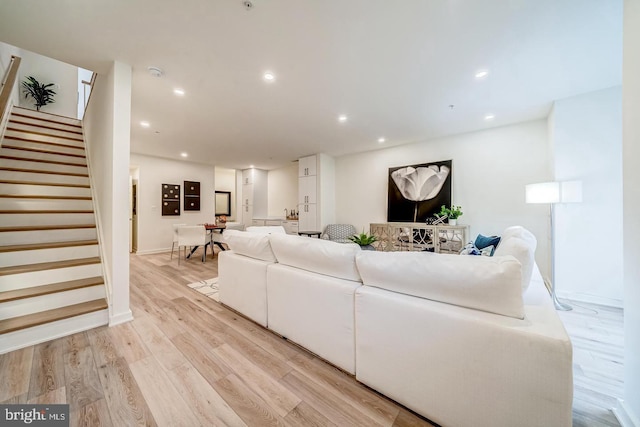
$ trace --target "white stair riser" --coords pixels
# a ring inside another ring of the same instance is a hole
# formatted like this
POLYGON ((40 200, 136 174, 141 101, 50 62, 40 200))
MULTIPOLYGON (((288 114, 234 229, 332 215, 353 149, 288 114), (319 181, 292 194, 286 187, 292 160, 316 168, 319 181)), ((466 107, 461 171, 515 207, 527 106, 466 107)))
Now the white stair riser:
POLYGON ((81 132, 83 129, 73 125, 60 123, 55 123, 34 118, 12 115, 10 119, 9 124, 13 127, 23 124, 34 126, 45 126, 48 128, 54 128, 58 130, 74 132, 81 132))
MULTIPOLYGON (((86 159, 77 157, 53 154, 34 152, 6 148, 3 150, 3 154, 10 156, 25 158, 30 159, 43 160, 54 161, 78 164, 79 165, 86 166, 86 159)), ((74 154, 83 154, 78 150, 74 150, 79 152, 74 154)), ((45 147, 39 147, 43 149, 45 147)))
POLYGON ((92 240, 97 239, 97 233, 96 228, 88 228, 86 229, 72 229, 54 230, 32 231, 10 232, 4 232, 0 233, 0 239, 3 245, 20 245, 42 243, 65 242, 69 241, 92 240))
POLYGON ((81 121, 77 119, 69 117, 60 116, 37 111, 20 107, 14 107, 13 112, 18 113, 24 116, 25 115, 30 117, 44 119, 49 121, 53 121, 61 123, 80 125, 81 121))
POLYGON ((42 128, 37 125, 28 125, 20 123, 10 122, 7 125, 7 129, 13 129, 19 131, 30 133, 32 132, 43 133, 50 135, 76 139, 78 138, 82 139, 82 135, 75 132, 75 130, 65 129, 58 129, 42 128))
POLYGON ((94 286, 56 293, 18 300, 2 303, 0 306, 0 320, 22 316, 43 311, 50 310, 103 298, 105 298, 105 286, 103 284, 94 286))
POLYGON ((3 169, 4 168, 11 168, 32 169, 45 171, 66 172, 80 174, 88 174, 88 170, 86 166, 63 165, 25 160, 1 159, 3 169))
MULTIPOLYGON (((36 141, 53 143, 61 145, 69 145, 75 147, 83 148, 84 144, 82 138, 77 138, 73 136, 61 135, 42 135, 20 130, 14 130, 14 128, 7 127, 5 134, 5 137, 15 137, 25 139, 32 141, 36 141)), ((11 138, 6 139, 11 141, 11 138)))
POLYGON ((0 341, 0 354, 2 354, 22 348, 59 338, 108 324, 109 320, 109 316, 108 309, 98 311, 30 328, 9 333, 3 335, 0 341))
MULTIPOLYGON (((42 144, 34 142, 8 139, 4 139, 2 143, 3 146, 8 146, 29 148, 41 150, 45 150, 51 152, 65 153, 77 155, 85 155, 84 149, 69 147, 65 147, 58 145, 42 144)), ((12 150, 13 153, 16 150, 12 150)))
POLYGON ((91 193, 90 188, 39 185, 9 184, 0 183, 0 193, 5 194, 37 195, 66 196, 80 196, 91 197, 91 193))
POLYGON ((74 200, 52 199, 33 199, 5 198, 0 198, 0 210, 68 210, 73 209, 92 210, 93 205, 91 200, 74 200))
POLYGON ((56 248, 32 250, 8 252, 0 252, 0 268, 13 266, 33 264, 48 262, 62 261, 82 258, 95 257, 99 256, 99 251, 97 243, 96 245, 79 246, 56 248))
POLYGON ((101 277, 103 273, 102 268, 100 263, 86 265, 31 272, 4 276, 0 276, 0 288, 4 291, 20 289, 54 283, 63 282, 94 277, 101 277))
POLYGON ((53 214, 49 213, 45 214, 26 214, 0 214, 0 223, 3 227, 22 226, 53 225, 84 224, 95 224, 95 218, 93 213, 69 214, 59 213, 53 214))
POLYGON ((36 182, 57 183, 78 184, 85 185, 89 184, 89 177, 81 177, 49 174, 33 172, 22 172, 0 170, 0 180, 7 180, 36 182))

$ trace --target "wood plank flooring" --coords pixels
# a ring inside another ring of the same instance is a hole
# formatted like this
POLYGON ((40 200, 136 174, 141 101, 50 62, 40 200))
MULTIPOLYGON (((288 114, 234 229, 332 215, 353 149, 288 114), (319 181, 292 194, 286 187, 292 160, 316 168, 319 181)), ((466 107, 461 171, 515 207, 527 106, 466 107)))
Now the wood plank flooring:
MULTIPOLYGON (((112 328, 104 327, 5 354, 0 356, 0 403, 69 403, 72 426, 306 426, 434 426, 428 421, 359 383, 355 379, 303 350, 185 286, 189 283, 217 276, 217 257, 201 264, 198 257, 180 264, 167 253, 131 257, 131 305, 135 320, 112 328)), ((574 343, 574 426, 619 426, 609 409, 622 394, 622 310, 571 302, 576 309, 561 314, 574 343)))

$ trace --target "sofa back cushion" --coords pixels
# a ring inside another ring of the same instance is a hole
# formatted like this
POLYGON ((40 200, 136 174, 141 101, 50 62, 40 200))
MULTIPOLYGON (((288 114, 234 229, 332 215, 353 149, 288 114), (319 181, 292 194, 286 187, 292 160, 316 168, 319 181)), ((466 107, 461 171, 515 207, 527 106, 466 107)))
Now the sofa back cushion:
POLYGON ((320 239, 289 235, 271 234, 269 237, 273 251, 279 263, 290 266, 325 275, 353 281, 361 281, 355 262, 355 255, 362 251, 357 244, 337 243, 320 239))
POLYGON ((519 226, 513 226, 504 230, 502 234, 502 240, 495 251, 494 256, 504 256, 509 255, 515 257, 520 263, 522 267, 522 280, 521 284, 523 293, 527 289, 531 281, 533 271, 535 263, 535 253, 537 241, 534 235, 529 231, 523 227, 519 226))
POLYGON ((357 266, 364 284, 396 292, 445 303, 494 313, 517 318, 524 318, 524 311, 521 284, 521 268, 519 263, 514 257, 473 257, 445 254, 436 254, 421 252, 385 252, 363 251, 356 256, 357 266))
POLYGON ((237 254, 260 260, 272 262, 278 262, 271 248, 268 235, 267 234, 253 233, 235 230, 226 230, 223 234, 224 240, 232 251, 237 254))
POLYGON ((245 228, 247 232, 262 234, 286 234, 286 232, 283 226, 250 226, 245 228))

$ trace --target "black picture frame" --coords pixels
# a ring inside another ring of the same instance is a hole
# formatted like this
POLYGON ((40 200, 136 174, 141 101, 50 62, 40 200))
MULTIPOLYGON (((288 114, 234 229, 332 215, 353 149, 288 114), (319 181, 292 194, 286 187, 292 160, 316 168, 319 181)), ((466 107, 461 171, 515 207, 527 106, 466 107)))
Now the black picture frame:
POLYGON ((162 211, 162 216, 180 216, 180 185, 174 184, 161 184, 161 191, 162 197, 161 201, 162 211))
POLYGON ((184 181, 184 199, 183 206, 185 211, 200 211, 200 182, 190 181, 184 181))
POLYGON ((451 206, 452 200, 452 160, 448 160, 389 168, 387 222, 412 222, 423 223, 435 219, 434 215, 440 211, 442 205, 451 206), (419 194, 424 195, 431 186, 438 188, 433 184, 442 185, 435 196, 426 200, 415 200, 423 197, 415 197, 419 194), (443 167, 449 169, 445 179, 440 179, 444 174, 443 167), (432 169, 419 171, 419 168, 432 169), (395 175, 395 171, 401 171, 395 175))
POLYGON ((231 216, 231 191, 215 191, 215 216, 222 215, 231 216))

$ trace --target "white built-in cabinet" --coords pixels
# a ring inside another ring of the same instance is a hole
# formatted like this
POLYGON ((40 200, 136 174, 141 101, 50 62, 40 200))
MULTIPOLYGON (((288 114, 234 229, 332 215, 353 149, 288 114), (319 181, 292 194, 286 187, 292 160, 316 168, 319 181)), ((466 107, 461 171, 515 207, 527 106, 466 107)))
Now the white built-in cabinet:
POLYGON ((263 217, 267 215, 267 171, 256 169, 247 169, 242 171, 242 223, 246 226, 252 225, 253 217, 263 217))
POLYGON ((335 190, 334 177, 334 162, 332 158, 323 154, 319 154, 305 157, 299 159, 298 204, 299 215, 298 228, 301 231, 322 231, 325 225, 335 221, 334 204, 334 194, 335 190))

